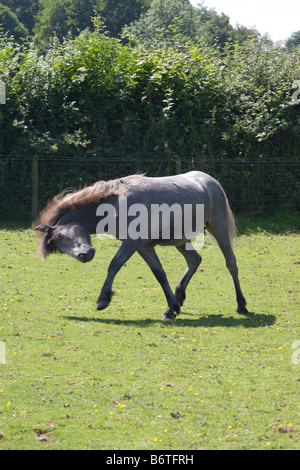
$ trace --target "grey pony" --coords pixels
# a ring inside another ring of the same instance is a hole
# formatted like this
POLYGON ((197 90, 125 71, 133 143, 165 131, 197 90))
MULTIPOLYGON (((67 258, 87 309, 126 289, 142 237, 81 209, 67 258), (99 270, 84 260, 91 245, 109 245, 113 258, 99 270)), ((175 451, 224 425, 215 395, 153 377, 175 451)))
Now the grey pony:
POLYGON ((193 247, 185 232, 181 230, 182 236, 178 237, 176 230, 174 211, 170 211, 169 235, 163 234, 163 223, 154 229, 155 237, 151 236, 154 222, 151 218, 151 208, 166 204, 169 208, 180 207, 184 210, 187 206, 192 208, 191 229, 200 231, 205 227, 197 227, 196 214, 196 206, 203 206, 203 220, 206 230, 214 237, 223 253, 227 267, 232 277, 236 293, 237 313, 247 315, 246 301, 241 290, 238 274, 238 268, 232 245, 236 232, 234 218, 224 191, 219 182, 205 173, 198 171, 192 171, 184 174, 164 177, 147 177, 143 175, 133 175, 109 181, 99 181, 93 185, 69 194, 61 194, 55 197, 41 214, 38 223, 34 228, 43 234, 40 246, 40 251, 44 258, 54 252, 67 253, 82 262, 92 261, 96 250, 92 247, 90 234, 98 233, 100 226, 103 232, 109 232, 108 223, 104 225, 104 219, 109 221, 106 208, 113 207, 114 226, 114 235, 123 241, 109 265, 108 272, 97 303, 97 310, 105 309, 110 303, 113 294, 112 287, 115 276, 134 253, 138 252, 148 265, 164 291, 168 306, 163 316, 164 320, 174 319, 179 313, 185 299, 187 286, 202 261, 201 256, 193 247), (170 287, 167 277, 155 250, 155 245, 174 245, 178 251, 186 259, 187 269, 173 292, 170 287), (126 215, 127 228, 122 227, 120 218, 124 216, 120 211, 125 197, 128 209, 142 206, 146 208, 147 219, 141 217, 133 219, 132 211, 126 215), (135 236, 130 236, 128 228, 135 219, 136 228, 135 236))

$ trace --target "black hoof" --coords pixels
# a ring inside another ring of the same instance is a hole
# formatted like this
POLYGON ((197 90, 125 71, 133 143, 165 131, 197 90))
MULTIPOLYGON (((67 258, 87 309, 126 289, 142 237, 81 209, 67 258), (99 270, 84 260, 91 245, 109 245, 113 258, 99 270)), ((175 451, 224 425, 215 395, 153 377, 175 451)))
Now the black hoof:
POLYGON ((240 307, 237 309, 237 313, 243 315, 247 315, 249 313, 247 309, 245 308, 247 307, 240 307))
POLYGON ((163 321, 167 321, 169 320, 174 321, 179 314, 180 312, 180 308, 179 304, 175 304, 174 306, 168 307, 164 314, 162 318, 163 321))
POLYGON ((112 295, 113 297, 113 292, 109 293, 111 294, 105 295, 100 295, 100 296, 97 303, 97 310, 102 310, 106 308, 107 308, 111 301, 112 295))
POLYGON ((108 306, 110 302, 111 301, 107 302, 106 300, 99 300, 97 304, 97 310, 102 310, 108 307, 108 306))
POLYGON ((176 315, 174 314, 164 314, 162 318, 162 321, 174 321, 176 319, 176 315))

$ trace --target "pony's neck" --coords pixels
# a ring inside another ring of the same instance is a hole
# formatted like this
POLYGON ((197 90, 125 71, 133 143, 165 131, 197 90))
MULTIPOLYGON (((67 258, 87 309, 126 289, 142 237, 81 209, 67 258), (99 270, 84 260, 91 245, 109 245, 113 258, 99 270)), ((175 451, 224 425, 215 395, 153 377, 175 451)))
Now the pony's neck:
POLYGON ((77 224, 83 226, 91 235, 96 233, 97 222, 96 211, 98 205, 92 204, 87 206, 80 208, 73 209, 68 211, 61 217, 56 225, 64 225, 72 223, 77 224))

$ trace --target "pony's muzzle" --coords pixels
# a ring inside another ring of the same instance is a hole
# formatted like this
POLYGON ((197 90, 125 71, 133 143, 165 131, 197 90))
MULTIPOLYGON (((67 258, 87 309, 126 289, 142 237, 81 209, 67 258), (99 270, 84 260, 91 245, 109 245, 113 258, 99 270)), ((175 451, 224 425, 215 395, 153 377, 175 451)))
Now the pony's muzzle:
POLYGON ((94 248, 90 248, 87 252, 80 252, 78 255, 78 259, 82 262, 87 262, 91 261, 94 257, 95 253, 95 249, 94 248))

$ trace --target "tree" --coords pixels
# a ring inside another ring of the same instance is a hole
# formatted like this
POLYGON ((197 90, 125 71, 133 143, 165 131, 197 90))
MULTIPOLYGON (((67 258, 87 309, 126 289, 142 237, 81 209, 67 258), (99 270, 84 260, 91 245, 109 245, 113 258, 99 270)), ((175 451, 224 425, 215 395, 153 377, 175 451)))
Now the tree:
POLYGON ((202 5, 194 7, 190 4, 188 0, 153 0, 150 9, 145 13, 135 22, 125 29, 124 36, 146 43, 151 43, 155 38, 159 41, 172 41, 180 39, 190 39, 194 41, 203 40, 208 44, 213 45, 217 44, 223 49, 228 41, 241 43, 250 37, 259 34, 254 30, 239 26, 236 29, 231 26, 229 18, 223 12, 220 16, 214 9, 210 9, 202 5))
POLYGON ((121 33, 124 26, 129 24, 139 19, 142 13, 146 12, 150 6, 152 0, 108 0, 101 14, 103 21, 110 36, 114 37, 118 37, 121 33))
POLYGON ((288 39, 285 44, 288 50, 291 50, 300 45, 300 29, 299 31, 292 33, 292 34, 288 39))
POLYGON ((25 26, 31 35, 33 32, 34 22, 34 18, 42 8, 42 0, 1 0, 2 4, 10 8, 13 13, 15 13, 19 21, 25 26))
POLYGON ((250 29, 244 26, 238 24, 234 29, 232 37, 233 42, 239 44, 241 44, 254 37, 258 38, 259 40, 260 34, 255 28, 250 28, 250 29))
POLYGON ((3 32, 13 36, 18 41, 27 37, 29 34, 28 30, 25 27, 18 19, 16 15, 10 9, 10 8, 0 3, 0 28, 2 28, 3 32))
POLYGON ((43 50, 47 50, 50 38, 55 34, 59 39, 60 41, 69 34, 73 37, 77 36, 80 32, 87 28, 93 29, 91 18, 95 16, 95 13, 101 13, 105 5, 105 0, 45 0, 43 8, 36 19, 36 23, 34 27, 35 37, 35 43, 43 50))
POLYGON ((141 15, 140 19, 136 21, 127 27, 124 34, 127 37, 140 40, 142 42, 148 43, 157 38, 160 40, 167 40, 173 37, 180 35, 185 37, 194 38, 197 33, 196 22, 197 20, 194 14, 194 9, 188 0, 153 0, 151 6, 147 12, 141 15))
POLYGON ((197 26, 197 36, 203 37, 209 44, 218 44, 224 46, 225 44, 233 34, 233 28, 230 24, 229 17, 223 13, 219 16, 214 9, 208 9, 203 6, 199 6, 195 11, 195 15, 198 19, 197 26))
POLYGON ((93 30, 93 24, 91 18, 99 13, 109 36, 116 37, 120 34, 124 26, 139 18, 142 12, 147 10, 151 0, 45 0, 42 8, 36 19, 36 23, 34 28, 35 36, 35 41, 42 50, 47 50, 50 39, 55 32, 60 41, 69 34, 74 38, 82 31, 86 29, 93 30))

